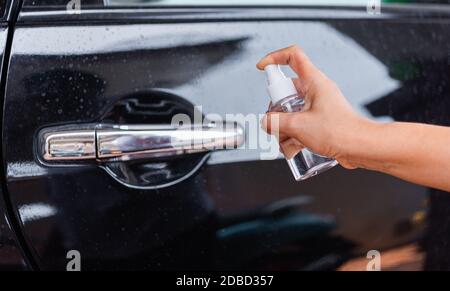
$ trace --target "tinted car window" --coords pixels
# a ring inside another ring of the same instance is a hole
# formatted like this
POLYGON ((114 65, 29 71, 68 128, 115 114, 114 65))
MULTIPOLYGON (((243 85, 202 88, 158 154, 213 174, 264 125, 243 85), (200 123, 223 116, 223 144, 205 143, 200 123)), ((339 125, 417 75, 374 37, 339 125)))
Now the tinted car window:
MULTIPOLYGON (((105 5, 118 5, 122 6, 127 5, 179 5, 323 5, 338 6, 342 5, 349 6, 364 6, 373 1, 367 0, 279 0, 245 0, 243 1, 235 0, 172 0, 106 0, 105 5)), ((383 0, 380 2, 389 3, 449 3, 449 0, 383 0)))

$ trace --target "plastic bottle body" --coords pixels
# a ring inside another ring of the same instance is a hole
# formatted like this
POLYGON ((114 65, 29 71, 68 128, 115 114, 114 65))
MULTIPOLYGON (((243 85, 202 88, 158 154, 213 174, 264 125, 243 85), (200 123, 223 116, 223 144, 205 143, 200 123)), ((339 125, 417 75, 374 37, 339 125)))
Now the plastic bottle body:
MULTIPOLYGON (((339 163, 336 160, 316 154, 305 148, 297 153, 290 153, 286 158, 289 166, 294 177, 297 181, 305 180, 309 178, 325 171, 333 167, 339 163)), ((293 112, 302 111, 305 101, 296 94, 295 95, 287 96, 271 106, 268 110, 275 112, 293 112)))

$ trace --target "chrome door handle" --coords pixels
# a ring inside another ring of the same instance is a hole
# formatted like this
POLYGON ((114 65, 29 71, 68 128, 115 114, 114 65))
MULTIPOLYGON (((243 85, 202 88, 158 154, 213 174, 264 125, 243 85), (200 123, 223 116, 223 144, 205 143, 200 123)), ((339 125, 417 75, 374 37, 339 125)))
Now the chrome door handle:
POLYGON ((222 149, 229 149, 236 148, 243 144, 245 138, 243 128, 234 122, 233 123, 198 125, 182 127, 175 127, 163 125, 87 125, 80 129, 68 126, 48 128, 41 131, 39 135, 39 149, 41 158, 46 162, 78 161, 83 160, 112 161, 120 161, 178 155, 222 149))

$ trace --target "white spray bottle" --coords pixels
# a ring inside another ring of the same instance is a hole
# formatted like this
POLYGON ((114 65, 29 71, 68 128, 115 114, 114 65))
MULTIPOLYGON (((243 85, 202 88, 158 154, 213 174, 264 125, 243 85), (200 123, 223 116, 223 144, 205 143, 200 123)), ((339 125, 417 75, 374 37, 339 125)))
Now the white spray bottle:
MULTIPOLYGON (((279 112, 295 112, 300 111, 303 109, 305 102, 303 98, 298 93, 292 80, 284 75, 279 65, 272 64, 265 67, 264 70, 267 76, 268 82, 268 91, 271 98, 272 104, 268 111, 279 112)), ((296 153, 291 153, 286 159, 295 179, 298 181, 305 180, 329 169, 338 164, 336 160, 319 155, 312 152, 306 148, 296 153)))

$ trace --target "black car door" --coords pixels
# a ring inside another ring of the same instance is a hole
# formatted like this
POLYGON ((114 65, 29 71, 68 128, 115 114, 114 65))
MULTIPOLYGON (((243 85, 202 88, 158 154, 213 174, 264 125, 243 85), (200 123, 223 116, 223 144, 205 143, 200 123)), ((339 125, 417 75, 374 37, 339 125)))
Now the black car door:
POLYGON ((442 63, 448 60, 448 14, 425 6, 389 6, 380 14, 367 13, 365 6, 338 6, 278 5, 276 1, 261 1, 259 6, 177 6, 130 1, 81 1, 67 5, 68 1, 31 1, 25 0, 15 26, 7 78, 3 125, 3 142, 7 191, 32 261, 41 269, 66 269, 69 251, 81 254, 81 269, 336 269, 352 257, 363 256, 372 249, 381 251, 403 245, 420 253, 419 241, 423 236, 429 190, 382 174, 362 170, 348 171, 338 167, 304 182, 295 182, 283 158, 262 160, 263 148, 249 146, 251 132, 263 133, 249 126, 251 119, 266 111, 268 102, 263 75, 255 69, 256 62, 269 51, 298 43, 319 67, 340 85, 344 93, 359 112, 372 118, 414 120, 448 91, 448 77, 441 74, 446 68, 442 63), (169 125, 176 114, 194 115, 200 111, 204 115, 224 116, 231 113, 245 131, 247 142, 241 149, 178 154, 134 160, 98 162, 92 159, 57 162, 46 160, 41 153, 42 132, 62 130, 89 130, 119 125, 128 130, 138 123, 159 128, 169 125), (416 89, 418 82, 430 89, 416 89))
MULTIPOLYGON (((31 267, 30 262, 27 257, 27 251, 21 246, 25 243, 21 234, 19 225, 13 214, 10 201, 8 197, 3 177, 0 191, 0 270, 29 270, 31 267)), ((0 71, 1 81, 0 90, 3 97, 5 87, 5 83, 9 52, 9 45, 12 38, 12 31, 10 27, 14 17, 14 12, 18 7, 13 5, 12 1, 0 1, 0 71)))

